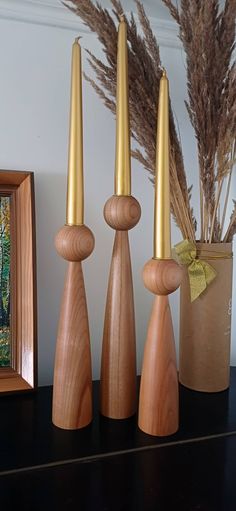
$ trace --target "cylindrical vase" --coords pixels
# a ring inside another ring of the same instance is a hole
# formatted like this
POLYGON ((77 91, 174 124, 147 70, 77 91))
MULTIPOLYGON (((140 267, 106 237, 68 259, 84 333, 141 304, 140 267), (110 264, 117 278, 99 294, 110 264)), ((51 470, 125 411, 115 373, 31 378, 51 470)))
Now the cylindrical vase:
POLYGON ((181 285, 180 300, 180 346, 179 379, 181 384, 193 390, 205 392, 218 392, 229 388, 230 366, 231 313, 232 293, 232 274, 233 264, 231 243, 201 243, 197 242, 197 258, 210 264, 216 270, 216 276, 201 295, 191 303, 190 294, 190 284, 188 274, 188 268, 185 268, 184 277, 181 285))

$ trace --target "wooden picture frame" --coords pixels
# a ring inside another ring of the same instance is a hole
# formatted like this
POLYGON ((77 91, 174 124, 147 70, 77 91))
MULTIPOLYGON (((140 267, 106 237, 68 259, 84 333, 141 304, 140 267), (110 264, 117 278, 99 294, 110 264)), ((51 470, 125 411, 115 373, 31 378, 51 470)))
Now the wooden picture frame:
POLYGON ((34 172, 14 171, 8 171, 0 170, 0 196, 11 196, 10 234, 11 238, 10 259, 10 318, 11 346, 11 362, 9 367, 0 367, 0 393, 33 390, 37 385, 37 309, 36 286, 36 253, 35 230, 35 209, 34 186, 34 172))

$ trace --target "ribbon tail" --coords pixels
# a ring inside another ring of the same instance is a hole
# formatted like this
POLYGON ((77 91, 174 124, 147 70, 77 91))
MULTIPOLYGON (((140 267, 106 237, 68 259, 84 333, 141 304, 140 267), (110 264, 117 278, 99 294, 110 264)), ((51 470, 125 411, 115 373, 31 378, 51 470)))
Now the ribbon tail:
POLYGON ((204 268, 200 262, 195 260, 191 264, 188 268, 188 272, 190 284, 190 294, 191 302, 192 302, 198 298, 205 289, 206 289, 207 285, 204 268))
POLYGON ((202 260, 202 265, 205 273, 205 277, 207 285, 209 285, 215 278, 217 274, 216 270, 210 265, 207 262, 203 261, 202 260))

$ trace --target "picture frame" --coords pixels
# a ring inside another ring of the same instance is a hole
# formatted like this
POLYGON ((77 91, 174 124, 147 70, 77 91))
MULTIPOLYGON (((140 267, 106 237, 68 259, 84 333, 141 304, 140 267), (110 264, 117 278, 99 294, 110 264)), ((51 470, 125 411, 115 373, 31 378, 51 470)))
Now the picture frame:
POLYGON ((11 340, 10 349, 11 355, 8 367, 0 367, 0 393, 33 390, 37 385, 37 308, 36 285, 36 252, 35 217, 34 172, 0 170, 0 197, 10 197, 10 267, 9 290, 10 316, 10 336, 11 340))

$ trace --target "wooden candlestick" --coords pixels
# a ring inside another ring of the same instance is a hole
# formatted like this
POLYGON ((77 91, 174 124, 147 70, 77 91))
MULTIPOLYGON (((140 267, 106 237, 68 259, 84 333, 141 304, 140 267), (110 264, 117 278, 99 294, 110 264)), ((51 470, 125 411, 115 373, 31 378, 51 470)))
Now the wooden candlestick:
POLYGON ((101 371, 100 398, 100 410, 103 415, 116 419, 126 418, 134 414, 136 410, 136 350, 134 309, 132 275, 128 235, 128 230, 132 229, 138 222, 141 214, 140 206, 136 199, 131 196, 130 128, 129 124, 128 71, 127 28, 124 16, 121 16, 118 34, 117 77, 117 103, 115 189, 115 195, 108 200, 104 209, 104 217, 109 226, 116 230, 108 287, 104 326, 101 371))
POLYGON ((107 223, 116 231, 109 279, 106 305, 103 340, 100 391, 100 410, 103 415, 116 419, 126 418, 134 414, 136 410, 136 353, 134 309, 132 275, 128 235, 128 230, 133 228, 139 220, 141 213, 141 208, 136 199, 130 196, 113 196, 107 202, 104 209, 104 216, 107 223))
POLYGON ((144 352, 142 372, 140 391, 138 424, 140 429, 151 435, 160 436, 166 436, 177 432, 179 421, 178 380, 177 374, 175 346, 171 314, 169 304, 168 295, 178 288, 182 279, 182 270, 178 264, 173 260, 162 260, 152 259, 144 266, 143 277, 145 287, 153 293, 157 295, 154 302, 148 329, 144 352))
POLYGON ((182 269, 171 257, 170 210, 169 175, 169 93, 168 80, 164 69, 160 84, 158 114, 157 139, 157 148, 155 190, 154 225, 154 257, 144 266, 143 277, 145 287, 156 295, 149 324, 145 346, 141 379, 138 423, 141 430, 151 435, 160 436, 171 435, 177 431, 179 422, 179 410, 178 387, 175 346, 171 315, 168 298, 168 294, 174 292, 180 285, 182 278, 182 269))
POLYGON ((92 419, 92 383, 89 329, 85 290, 81 261, 87 258, 94 249, 94 236, 86 225, 76 226, 65 225, 58 233, 55 240, 55 245, 59 254, 69 262, 62 301, 57 340, 54 374, 53 401, 53 407, 52 420, 55 425, 64 429, 79 429, 89 424, 92 419))

